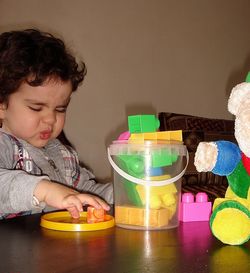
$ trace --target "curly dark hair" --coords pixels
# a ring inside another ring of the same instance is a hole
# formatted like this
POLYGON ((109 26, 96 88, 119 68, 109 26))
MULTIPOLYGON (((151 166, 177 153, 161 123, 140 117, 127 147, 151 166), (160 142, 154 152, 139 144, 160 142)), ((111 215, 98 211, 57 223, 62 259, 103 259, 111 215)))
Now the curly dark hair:
POLYGON ((25 80, 30 86, 41 86, 47 79, 54 78, 63 81, 70 81, 72 85, 72 91, 75 91, 83 80, 86 74, 86 65, 82 62, 78 64, 75 58, 68 50, 62 40, 53 36, 52 34, 40 31, 36 29, 25 29, 27 30, 5 32, 0 35, 0 103, 8 101, 9 95, 15 92, 25 80))

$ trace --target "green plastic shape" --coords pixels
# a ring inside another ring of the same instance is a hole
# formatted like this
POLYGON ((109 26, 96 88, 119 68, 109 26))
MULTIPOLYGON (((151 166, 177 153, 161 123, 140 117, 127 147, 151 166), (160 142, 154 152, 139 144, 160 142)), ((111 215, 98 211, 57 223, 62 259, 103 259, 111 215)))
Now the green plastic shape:
MULTIPOLYGON (((149 171, 145 169, 146 162, 145 164, 145 159, 144 155, 120 155, 116 157, 118 166, 124 171, 128 174, 134 177, 141 179, 145 177, 147 171, 149 171)), ((172 165, 178 158, 177 154, 173 154, 166 150, 162 150, 161 153, 153 152, 151 159, 151 168, 155 168, 167 166, 172 165)), ((140 197, 136 188, 136 184, 128 180, 124 179, 124 187, 126 191, 128 198, 132 204, 141 207, 142 205, 142 201, 140 197)))
POLYGON ((129 131, 131 134, 134 133, 140 133, 155 132, 159 129, 160 125, 160 123, 158 119, 155 115, 131 115, 133 116, 128 116, 128 125, 129 131))
POLYGON ((161 150, 160 152, 156 152, 152 153, 152 167, 154 168, 168 166, 172 165, 173 163, 177 161, 178 157, 177 153, 174 153, 167 150, 161 150))
POLYGON ((249 83, 250 81, 250 71, 249 71, 246 77, 246 80, 245 81, 249 83))
POLYGON ((144 168, 145 164, 144 161, 144 157, 141 155, 119 155, 118 157, 117 155, 119 167, 127 173, 132 176, 138 178, 143 178, 144 176, 145 171, 144 168))
POLYGON ((136 184, 126 179, 124 179, 123 182, 124 187, 126 191, 128 199, 132 204, 138 207, 142 207, 143 205, 143 204, 140 197, 138 192, 136 188, 136 184))
MULTIPOLYGON (((119 167, 128 174, 134 177, 138 178, 142 178, 144 174, 144 161, 143 156, 137 155, 121 155, 117 156, 117 162, 119 167)), ((140 207, 142 206, 142 202, 136 188, 136 184, 126 179, 123 179, 123 183, 128 199, 132 204, 137 206, 140 207)))

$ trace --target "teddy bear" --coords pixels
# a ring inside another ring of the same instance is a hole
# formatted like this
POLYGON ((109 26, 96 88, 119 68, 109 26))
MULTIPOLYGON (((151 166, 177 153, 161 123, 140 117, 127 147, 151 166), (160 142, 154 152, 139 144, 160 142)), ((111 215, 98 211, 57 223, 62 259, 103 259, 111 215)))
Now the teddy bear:
POLYGON ((213 142, 200 142, 196 150, 194 162, 196 168, 198 172, 211 172, 215 174, 227 177, 228 185, 224 198, 219 198, 215 199, 210 220, 210 227, 213 235, 223 243, 231 245, 240 245, 246 243, 250 237, 250 71, 246 77, 246 81, 237 85, 232 90, 228 102, 228 111, 235 116, 235 138, 238 144, 228 141, 221 140, 213 142))

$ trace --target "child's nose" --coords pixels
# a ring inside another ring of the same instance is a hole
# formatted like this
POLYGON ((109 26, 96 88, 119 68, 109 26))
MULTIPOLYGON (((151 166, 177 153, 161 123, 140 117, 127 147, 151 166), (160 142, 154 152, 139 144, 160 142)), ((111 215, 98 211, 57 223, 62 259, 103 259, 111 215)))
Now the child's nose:
POLYGON ((51 111, 49 112, 45 115, 43 120, 44 120, 45 123, 52 125, 56 122, 56 113, 53 111, 51 111))

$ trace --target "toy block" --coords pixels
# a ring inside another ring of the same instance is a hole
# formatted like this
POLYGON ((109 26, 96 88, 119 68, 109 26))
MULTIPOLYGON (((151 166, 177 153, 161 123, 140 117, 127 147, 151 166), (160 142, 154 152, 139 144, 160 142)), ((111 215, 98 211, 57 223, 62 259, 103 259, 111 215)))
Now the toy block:
POLYGON ((164 174, 160 175, 157 175, 149 177, 146 178, 150 181, 160 181, 169 179, 172 177, 168 174, 164 174))
POLYGON ((126 132, 121 133, 118 138, 118 140, 128 140, 129 139, 131 134, 130 133, 129 131, 124 131, 126 132))
MULTIPOLYGON (((148 168, 145 172, 147 177, 150 177, 150 180, 156 180, 154 179, 155 178, 151 179, 151 175, 152 177, 157 176, 157 177, 160 176, 160 177, 164 175, 164 171, 163 168, 159 167, 155 167, 153 168, 148 168)), ((161 180, 160 178, 159 180, 161 180)), ((164 180, 163 178, 162 180, 164 180)))
MULTIPOLYGON (((169 131, 170 135, 170 140, 174 141, 178 141, 182 142, 183 141, 182 134, 182 130, 178 130, 174 131, 169 131)), ((162 139, 162 138, 164 135, 164 130, 161 135, 161 133, 159 134, 160 138, 158 139, 162 139)))
POLYGON ((182 200, 180 204, 179 211, 179 220, 183 222, 202 221, 209 221, 211 213, 212 207, 212 206, 211 202, 208 202, 208 198, 206 193, 202 192, 200 192, 196 194, 195 199, 193 194, 191 193, 186 193, 182 194, 182 200))
POLYGON ((169 166, 176 162, 178 158, 178 156, 177 151, 166 148, 160 148, 156 150, 152 150, 146 157, 145 154, 139 155, 135 154, 119 155, 119 161, 120 159, 123 163, 123 167, 127 170, 129 174, 136 177, 141 178, 145 175, 145 164, 146 164, 150 163, 151 167, 152 168, 156 168, 160 167, 169 166), (149 159, 151 161, 146 161, 145 159, 149 159))
POLYGON ((176 203, 176 199, 175 195, 177 194, 177 190, 174 184, 175 183, 172 183, 167 185, 154 187, 145 186, 141 185, 137 185, 136 188, 141 199, 143 205, 148 204, 150 208, 154 209, 158 209, 162 207, 166 208, 176 203))
POLYGON ((153 209, 149 210, 149 217, 148 224, 146 220, 146 224, 147 226, 156 227, 160 227, 168 225, 169 219, 169 213, 167 209, 163 209, 155 210, 157 209, 153 209))
POLYGON ((152 161, 151 163, 153 168, 160 167, 169 166, 173 164, 178 158, 178 154, 173 151, 169 149, 161 149, 154 151, 152 154, 152 161))
POLYGON ((87 209, 87 223, 96 223, 105 221, 105 217, 106 213, 104 209, 103 208, 97 209, 91 206, 90 205, 87 209))
POLYGON ((138 207, 134 208, 129 208, 129 214, 128 212, 129 217, 128 220, 128 224, 133 225, 143 225, 141 226, 145 225, 144 220, 144 209, 140 208, 136 208, 138 207))
POLYGON ((159 120, 154 116, 156 115, 134 115, 132 116, 128 116, 128 124, 129 132, 132 133, 137 133, 154 132, 158 130, 160 125, 160 124, 159 120))
POLYGON ((142 202, 137 190, 136 189, 136 184, 126 179, 123 179, 123 184, 126 191, 126 192, 128 199, 131 203, 132 204, 138 206, 142 206, 142 202))
POLYGON ((135 154, 133 155, 127 154, 123 154, 125 155, 118 155, 117 158, 118 161, 117 162, 120 168, 127 172, 130 175, 134 177, 141 178, 143 178, 145 174, 145 163, 144 156, 135 154))
POLYGON ((178 141, 182 142, 182 130, 178 130, 174 131, 167 131, 155 132, 137 133, 131 133, 130 137, 129 135, 129 140, 136 140, 140 141, 149 140, 156 140, 173 141, 178 141))
POLYGON ((168 214, 169 214, 167 209, 166 208, 160 209, 147 209, 135 207, 119 206, 115 206, 115 220, 117 224, 133 225, 149 227, 160 227, 168 225, 169 219, 168 214))
MULTIPOLYGON (((138 155, 121 155, 117 156, 117 162, 119 167, 127 173, 132 176, 138 178, 143 178, 145 174, 144 160, 142 156, 138 155)), ((136 184, 126 179, 123 179, 123 183, 129 200, 133 205, 140 206, 142 205, 141 200, 136 189, 136 184)))

